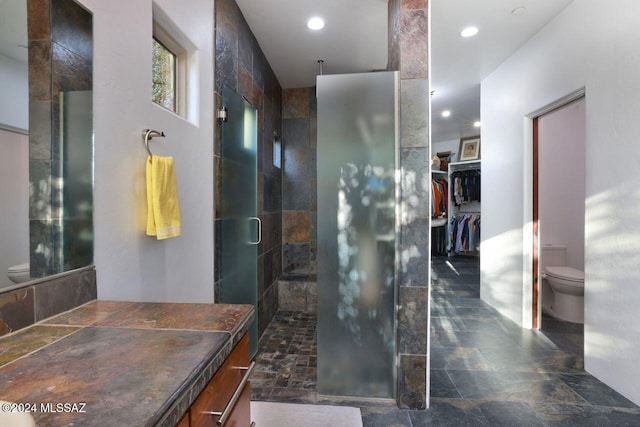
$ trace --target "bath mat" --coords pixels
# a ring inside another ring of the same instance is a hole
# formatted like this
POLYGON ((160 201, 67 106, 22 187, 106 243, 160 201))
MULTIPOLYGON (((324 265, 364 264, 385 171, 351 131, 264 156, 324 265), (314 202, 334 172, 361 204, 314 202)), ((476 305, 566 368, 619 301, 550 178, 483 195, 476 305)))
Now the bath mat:
POLYGON ((351 407, 322 405, 300 404, 269 402, 257 402, 251 401, 251 419, 256 422, 256 427, 281 427, 285 425, 300 427, 363 427, 361 413, 359 408, 351 407))

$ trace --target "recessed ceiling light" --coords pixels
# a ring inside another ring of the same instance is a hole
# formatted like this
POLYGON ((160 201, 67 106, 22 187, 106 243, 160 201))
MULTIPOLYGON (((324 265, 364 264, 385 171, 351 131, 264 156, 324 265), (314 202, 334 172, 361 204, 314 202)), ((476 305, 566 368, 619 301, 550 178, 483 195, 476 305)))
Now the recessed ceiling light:
POLYGON ((475 121, 473 125, 473 126, 477 128, 480 127, 481 127, 481 122, 479 121, 475 121))
POLYGON ((451 115, 451 111, 449 110, 444 110, 444 112, 443 110, 441 114, 442 116, 443 117, 449 117, 451 115))
POLYGON ((312 30, 318 30, 322 29, 325 25, 325 23, 323 19, 319 17, 313 17, 309 19, 307 23, 307 27, 312 30))
POLYGON ((477 27, 473 26, 469 26, 462 30, 460 34, 463 37, 468 38, 466 37, 471 37, 477 34, 479 30, 478 29, 477 27))

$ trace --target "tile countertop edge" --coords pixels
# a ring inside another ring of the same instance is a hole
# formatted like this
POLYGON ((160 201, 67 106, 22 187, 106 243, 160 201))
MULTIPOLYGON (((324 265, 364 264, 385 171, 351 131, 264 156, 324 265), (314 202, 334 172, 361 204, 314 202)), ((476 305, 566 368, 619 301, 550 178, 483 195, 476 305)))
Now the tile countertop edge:
POLYGON ((238 327, 231 332, 224 332, 230 335, 230 338, 219 352, 212 351, 204 361, 193 369, 192 374, 178 390, 167 400, 166 405, 157 412, 157 416, 153 417, 145 424, 149 426, 175 426, 192 404, 230 354, 235 346, 248 330, 248 328, 255 314, 255 310, 251 308, 238 324, 238 327))
POLYGON ((232 331, 232 338, 233 346, 235 346, 249 329, 249 325, 253 322, 255 314, 255 310, 252 306, 251 308, 239 322, 237 327, 232 331))

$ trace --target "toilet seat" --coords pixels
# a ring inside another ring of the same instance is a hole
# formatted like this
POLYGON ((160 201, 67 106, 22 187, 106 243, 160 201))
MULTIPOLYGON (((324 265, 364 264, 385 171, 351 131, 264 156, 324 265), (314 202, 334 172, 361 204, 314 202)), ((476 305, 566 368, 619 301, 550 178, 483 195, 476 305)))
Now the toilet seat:
POLYGON ((29 273, 30 271, 30 263, 28 262, 12 266, 8 268, 8 273, 12 274, 29 273))
POLYGON ((577 285, 582 283, 583 285, 585 276, 583 271, 571 267, 563 266, 549 266, 545 269, 547 275, 553 277, 569 282, 573 282, 577 285))

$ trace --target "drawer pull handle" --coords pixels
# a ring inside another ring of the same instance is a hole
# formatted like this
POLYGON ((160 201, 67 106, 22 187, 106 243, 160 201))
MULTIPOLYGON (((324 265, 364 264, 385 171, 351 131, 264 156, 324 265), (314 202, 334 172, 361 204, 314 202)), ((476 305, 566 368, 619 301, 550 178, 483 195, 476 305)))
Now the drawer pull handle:
POLYGON ((250 376, 255 366, 255 361, 253 361, 248 368, 242 367, 236 368, 242 370, 246 370, 246 371, 240 383, 234 393, 231 399, 225 408, 222 412, 212 411, 202 411, 202 413, 214 416, 220 416, 217 422, 217 426, 222 426, 226 421, 240 396, 244 387, 250 376))

